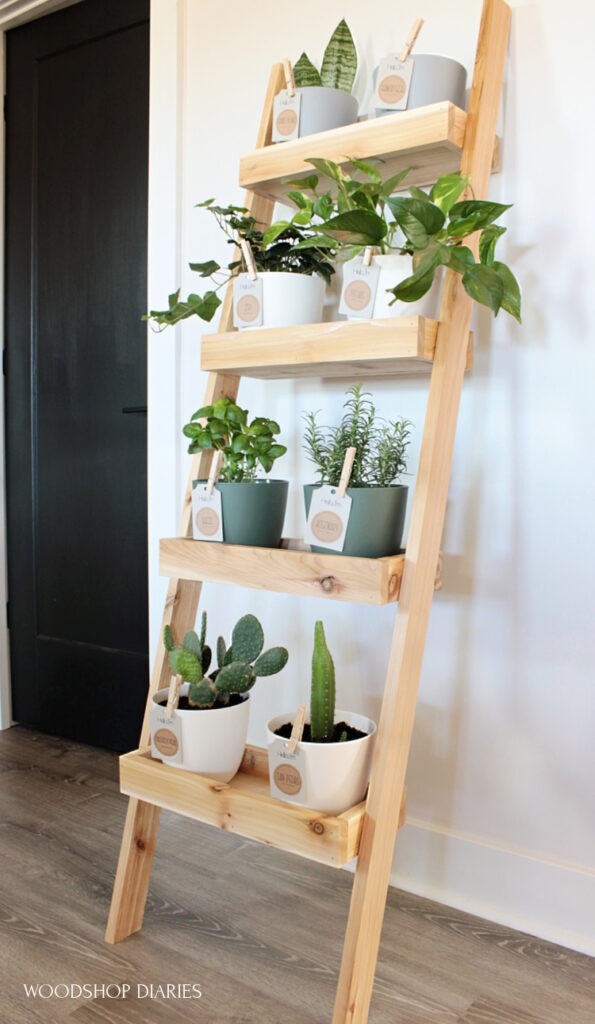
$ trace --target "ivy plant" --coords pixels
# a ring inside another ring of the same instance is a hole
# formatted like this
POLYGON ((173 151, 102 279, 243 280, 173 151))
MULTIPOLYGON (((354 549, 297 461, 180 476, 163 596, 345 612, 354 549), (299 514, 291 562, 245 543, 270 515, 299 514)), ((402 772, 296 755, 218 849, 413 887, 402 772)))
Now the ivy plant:
POLYGON ((228 397, 222 397, 213 404, 202 407, 193 414, 190 421, 183 428, 183 434, 191 440, 187 451, 192 454, 213 449, 223 453, 220 477, 224 482, 251 482, 255 480, 258 467, 262 467, 266 474, 270 472, 275 461, 286 453, 287 447, 276 442, 276 435, 281 431, 277 421, 264 417, 257 417, 248 423, 248 410, 242 409, 228 397))

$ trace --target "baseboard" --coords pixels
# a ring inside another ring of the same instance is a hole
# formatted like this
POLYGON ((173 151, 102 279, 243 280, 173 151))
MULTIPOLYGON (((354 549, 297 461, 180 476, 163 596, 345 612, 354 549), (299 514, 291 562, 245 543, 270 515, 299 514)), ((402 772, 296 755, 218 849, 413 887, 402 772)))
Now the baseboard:
POLYGON ((510 849, 476 837, 463 835, 414 820, 399 831, 391 882, 396 887, 590 955, 595 955, 595 938, 593 924, 595 920, 595 873, 581 866, 543 859, 532 853, 510 849))

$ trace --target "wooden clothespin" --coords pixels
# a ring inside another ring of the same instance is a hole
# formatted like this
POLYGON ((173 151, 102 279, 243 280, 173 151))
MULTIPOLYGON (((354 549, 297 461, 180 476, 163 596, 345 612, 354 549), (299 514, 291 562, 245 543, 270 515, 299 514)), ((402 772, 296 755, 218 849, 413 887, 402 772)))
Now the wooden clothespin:
POLYGON ((362 265, 365 266, 370 266, 371 264, 374 250, 374 246, 366 246, 363 254, 362 265))
POLYGON ((222 454, 221 450, 215 450, 211 463, 210 471, 206 488, 206 493, 209 497, 213 492, 215 484, 218 480, 220 469, 222 454))
POLYGON ((340 479, 337 491, 337 497, 341 498, 345 497, 346 490, 348 486, 352 470, 355 457, 357 451, 355 447, 349 447, 346 452, 343 465, 340 479))
POLYGON ((249 242, 245 239, 240 239, 239 242, 241 250, 249 275, 253 281, 257 279, 257 272, 251 247, 249 242))
POLYGON ((172 676, 169 689, 167 703, 165 711, 165 717, 171 719, 178 705, 179 699, 179 691, 182 684, 182 675, 175 675, 177 676, 172 676))
POLYGON ((294 78, 292 65, 289 59, 286 58, 282 60, 287 92, 290 97, 294 97, 296 93, 295 79, 294 78))
POLYGON ((405 62, 409 57, 424 23, 424 19, 421 18, 417 18, 413 25, 399 58, 401 62, 405 62))
POLYGON ((294 754, 301 739, 303 734, 307 709, 306 704, 301 704, 297 710, 293 725, 289 742, 287 748, 287 753, 294 754))

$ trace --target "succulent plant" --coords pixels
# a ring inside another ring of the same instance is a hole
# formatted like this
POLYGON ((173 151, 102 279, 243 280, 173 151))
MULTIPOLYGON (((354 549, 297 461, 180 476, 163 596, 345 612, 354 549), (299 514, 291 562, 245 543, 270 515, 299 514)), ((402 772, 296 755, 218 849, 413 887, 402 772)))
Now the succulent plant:
POLYGON ((311 741, 316 742, 332 741, 334 730, 335 702, 335 672, 333 660, 327 645, 322 621, 316 621, 315 626, 314 646, 312 662, 312 674, 310 712, 310 723, 311 741))
POLYGON ((282 670, 288 659, 288 651, 282 647, 274 647, 264 652, 264 635, 261 624, 253 614, 245 614, 236 624, 232 632, 231 646, 227 648, 223 636, 218 638, 216 649, 218 667, 206 676, 212 660, 212 650, 206 643, 207 615, 203 611, 200 636, 193 630, 187 631, 181 645, 176 644, 172 629, 167 625, 164 630, 163 640, 173 672, 189 683, 188 702, 191 707, 206 709, 227 704, 232 694, 243 694, 253 687, 258 677, 273 675, 282 670))

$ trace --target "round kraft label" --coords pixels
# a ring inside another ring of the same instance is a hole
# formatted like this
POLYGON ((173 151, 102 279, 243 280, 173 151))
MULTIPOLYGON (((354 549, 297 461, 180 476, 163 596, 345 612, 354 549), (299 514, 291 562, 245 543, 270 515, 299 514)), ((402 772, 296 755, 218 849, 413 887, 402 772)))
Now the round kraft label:
POLYGON ((195 522, 198 532, 205 536, 214 536, 218 531, 220 526, 219 517, 213 508, 205 507, 199 510, 195 518, 195 522))
POLYGON ((291 108, 284 109, 278 116, 276 123, 277 130, 280 135, 287 136, 291 134, 296 130, 298 121, 297 115, 295 110, 291 108))
POLYGON ((162 755, 171 757, 177 754, 179 747, 178 739, 174 732, 166 728, 160 728, 155 733, 153 737, 153 741, 156 748, 162 755))
POLYGON ((404 79, 398 75, 389 75, 380 82, 378 89, 378 94, 381 100, 386 103, 391 104, 399 102, 406 92, 407 85, 404 79))
POLYGON ((248 294, 241 297, 236 306, 236 312, 239 319, 244 322, 249 323, 258 318, 260 311, 260 305, 256 297, 248 294))
POLYGON ((340 538, 343 531, 343 523, 340 517, 332 512, 319 512, 314 517, 311 524, 311 531, 317 539, 323 542, 332 542, 336 541, 340 538))
POLYGON ((302 778, 300 772, 292 765, 286 764, 276 766, 273 775, 274 783, 280 791, 288 795, 297 795, 300 791, 302 787, 302 778))
POLYGON ((350 282, 345 291, 344 298, 345 304, 351 309, 355 311, 360 311, 366 307, 370 302, 372 297, 372 293, 370 288, 366 281, 362 280, 354 280, 350 282))

